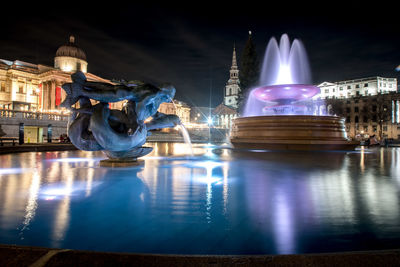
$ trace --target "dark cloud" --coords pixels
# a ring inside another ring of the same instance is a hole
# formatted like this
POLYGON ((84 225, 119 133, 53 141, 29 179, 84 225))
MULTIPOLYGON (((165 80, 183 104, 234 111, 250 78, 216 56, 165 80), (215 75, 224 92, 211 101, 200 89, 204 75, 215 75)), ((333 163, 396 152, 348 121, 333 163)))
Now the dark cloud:
POLYGON ((298 38, 302 40, 308 53, 314 83, 379 75, 393 77, 399 74, 393 70, 400 64, 400 53, 396 52, 400 44, 400 34, 394 7, 380 3, 384 10, 374 10, 359 1, 339 6, 329 6, 325 1, 323 6, 286 2, 282 5, 269 3, 266 7, 251 5, 228 3, 218 7, 208 3, 196 4, 190 2, 176 6, 169 2, 136 4, 109 3, 108 7, 84 8, 71 4, 49 10, 35 10, 36 6, 21 7, 18 14, 5 13, 3 19, 3 31, 0 43, 0 58, 12 60, 18 59, 30 62, 53 65, 53 58, 57 48, 67 41, 69 34, 76 35, 76 41, 86 52, 89 64, 89 71, 97 75, 108 78, 140 79, 155 83, 171 82, 177 89, 177 98, 193 105, 208 106, 211 90, 212 102, 214 106, 222 101, 224 85, 229 77, 233 43, 237 44, 238 60, 247 38, 248 30, 252 30, 259 56, 262 57, 268 41, 273 36, 279 38, 281 34, 288 33, 291 39, 298 38))

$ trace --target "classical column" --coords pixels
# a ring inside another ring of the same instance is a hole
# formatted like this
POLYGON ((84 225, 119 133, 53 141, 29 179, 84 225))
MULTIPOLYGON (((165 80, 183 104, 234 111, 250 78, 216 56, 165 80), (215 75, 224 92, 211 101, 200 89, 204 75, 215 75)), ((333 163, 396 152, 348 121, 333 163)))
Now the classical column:
POLYGON ((11 90, 11 101, 16 101, 17 99, 16 100, 16 95, 18 88, 18 84, 17 79, 13 78, 12 77, 11 90))
POLYGON ((55 103, 56 95, 56 91, 55 80, 51 80, 50 83, 50 94, 51 98, 50 96, 51 105, 50 106, 52 110, 56 109, 55 103))
POLYGON ((49 110, 49 94, 48 83, 47 81, 43 83, 43 106, 45 110, 49 110))

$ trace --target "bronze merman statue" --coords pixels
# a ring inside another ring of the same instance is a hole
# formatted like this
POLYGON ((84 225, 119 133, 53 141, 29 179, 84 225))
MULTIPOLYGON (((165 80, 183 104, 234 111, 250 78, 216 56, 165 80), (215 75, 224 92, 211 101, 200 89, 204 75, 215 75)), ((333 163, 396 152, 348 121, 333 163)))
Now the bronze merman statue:
MULTIPOLYGON (((105 162, 135 162, 137 158, 152 152, 152 148, 143 146, 146 141, 146 137, 150 134, 149 130, 173 127, 181 123, 177 115, 167 115, 157 111, 161 103, 172 101, 175 94, 175 88, 171 85, 160 88, 141 82, 112 84, 86 81, 85 75, 81 71, 71 75, 73 83, 65 83, 62 87, 68 95, 60 106, 67 108, 72 111, 68 124, 68 135, 72 143, 81 150, 94 151, 102 150, 111 160, 105 162), (122 110, 110 109, 108 103, 121 101, 128 100, 122 110), (100 102, 92 106, 90 99, 100 102), (71 107, 78 102, 80 107, 76 108, 71 107), (152 117, 149 122, 145 123, 145 119, 152 117)), ((116 164, 108 164, 113 166, 116 164)))

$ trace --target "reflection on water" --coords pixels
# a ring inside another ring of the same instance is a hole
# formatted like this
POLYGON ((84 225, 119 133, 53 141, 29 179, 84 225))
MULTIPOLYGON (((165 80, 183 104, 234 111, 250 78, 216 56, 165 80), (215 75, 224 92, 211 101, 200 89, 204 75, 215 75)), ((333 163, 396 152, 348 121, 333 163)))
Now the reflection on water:
POLYGON ((225 254, 282 254, 396 248, 400 247, 400 148, 361 149, 354 152, 318 152, 310 153, 265 151, 261 153, 231 150, 224 146, 216 146, 208 144, 193 144, 193 156, 189 155, 186 144, 153 143, 154 151, 145 158, 141 166, 125 168, 111 168, 99 167, 99 160, 106 158, 102 153, 77 151, 65 152, 25 153, 0 156, 0 243, 109 251, 124 251, 144 253, 225 254))

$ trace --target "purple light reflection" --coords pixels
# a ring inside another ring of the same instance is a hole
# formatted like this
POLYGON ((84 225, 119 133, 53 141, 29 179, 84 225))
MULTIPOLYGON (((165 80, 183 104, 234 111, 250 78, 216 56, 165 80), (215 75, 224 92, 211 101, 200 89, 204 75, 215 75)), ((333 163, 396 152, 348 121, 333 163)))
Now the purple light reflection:
POLYGON ((284 85, 277 85, 265 86, 259 87, 253 90, 252 96, 256 97, 259 100, 265 102, 286 102, 286 100, 296 101, 308 99, 320 93, 320 88, 316 86, 311 85, 295 84, 288 84, 284 85), (307 91, 307 94, 303 93, 307 91))

